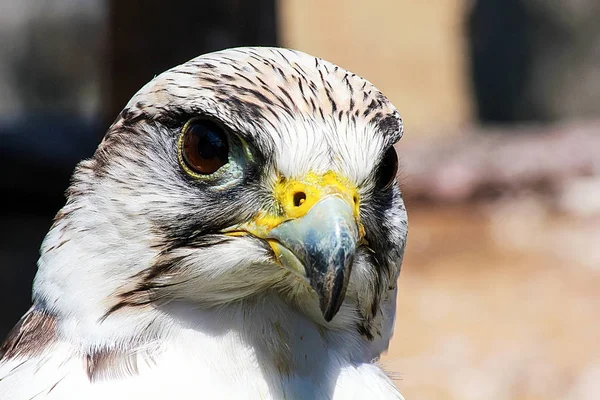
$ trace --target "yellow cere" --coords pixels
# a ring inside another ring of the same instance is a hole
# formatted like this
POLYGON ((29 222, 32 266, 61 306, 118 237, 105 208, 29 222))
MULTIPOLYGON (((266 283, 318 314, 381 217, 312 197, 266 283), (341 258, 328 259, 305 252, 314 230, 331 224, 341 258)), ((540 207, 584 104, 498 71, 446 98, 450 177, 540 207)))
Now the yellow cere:
POLYGON ((328 195, 335 194, 339 195, 351 204, 354 204, 355 217, 357 217, 359 212, 358 197, 356 189, 346 178, 342 177, 334 172, 329 171, 320 175, 313 172, 310 172, 300 180, 283 179, 276 184, 274 192, 275 196, 288 218, 297 218, 306 214, 319 200, 328 195), (296 198, 297 194, 305 194, 304 198, 300 197, 296 198))
MULTIPOLYGON (((354 215, 358 224, 360 207, 357 189, 348 179, 332 171, 321 174, 310 172, 300 179, 291 179, 283 178, 274 185, 274 196, 282 212, 276 213, 261 212, 254 220, 237 227, 234 232, 229 232, 234 236, 236 232, 245 231, 261 237, 267 236, 269 231, 285 221, 302 217, 319 201, 326 196, 333 195, 339 196, 353 206, 354 215)), ((363 236, 363 226, 359 224, 360 235, 363 236)))

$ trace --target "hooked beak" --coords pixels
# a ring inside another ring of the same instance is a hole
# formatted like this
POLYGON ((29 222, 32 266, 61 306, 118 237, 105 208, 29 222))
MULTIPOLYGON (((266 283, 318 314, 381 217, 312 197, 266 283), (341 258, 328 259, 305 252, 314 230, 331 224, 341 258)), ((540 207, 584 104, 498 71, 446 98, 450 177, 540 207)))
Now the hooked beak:
POLYGON ((282 223, 271 231, 267 238, 277 242, 270 242, 279 260, 285 267, 297 269, 295 257, 304 266, 305 272, 311 286, 318 296, 321 310, 325 320, 329 322, 335 316, 343 302, 359 237, 358 228, 354 218, 351 206, 343 199, 336 195, 331 195, 318 201, 305 216, 282 223))
POLYGON ((344 300, 357 245, 362 239, 364 231, 359 222, 359 207, 357 190, 346 180, 331 171, 321 175, 310 173, 300 180, 289 180, 283 179, 275 185, 274 196, 282 211, 276 214, 262 212, 251 221, 232 228, 227 233, 231 235, 241 235, 249 233, 266 240, 272 248, 278 263, 288 270, 305 278, 318 297, 321 311, 325 320, 330 322, 339 310, 344 300))

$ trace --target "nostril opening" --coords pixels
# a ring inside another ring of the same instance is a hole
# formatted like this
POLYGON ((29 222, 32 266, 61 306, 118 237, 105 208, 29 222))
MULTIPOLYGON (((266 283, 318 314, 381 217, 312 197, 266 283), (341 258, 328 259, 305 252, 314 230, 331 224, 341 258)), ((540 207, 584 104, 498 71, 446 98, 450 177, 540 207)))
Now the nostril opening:
POLYGON ((354 194, 353 199, 354 204, 357 204, 358 202, 358 197, 359 196, 355 195, 354 194))
POLYGON ((296 192, 295 194, 294 192, 293 202, 295 207, 298 207, 302 205, 306 200, 306 194, 303 192, 296 192))

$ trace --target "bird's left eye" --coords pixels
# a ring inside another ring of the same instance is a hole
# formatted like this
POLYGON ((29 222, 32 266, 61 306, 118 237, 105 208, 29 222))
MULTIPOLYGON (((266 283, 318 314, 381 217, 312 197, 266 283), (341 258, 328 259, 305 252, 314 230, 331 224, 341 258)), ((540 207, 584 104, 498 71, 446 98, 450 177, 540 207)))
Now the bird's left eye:
POLYGON ((397 173, 398 169, 398 161, 397 154, 393 146, 388 149, 383 157, 377 170, 376 183, 378 188, 385 190, 389 189, 393 184, 396 178, 397 173))
POLYGON ((213 174, 228 162, 229 147, 227 135, 223 128, 213 121, 202 119, 195 119, 188 121, 184 127, 179 142, 179 155, 180 163, 187 173, 195 177, 213 174))

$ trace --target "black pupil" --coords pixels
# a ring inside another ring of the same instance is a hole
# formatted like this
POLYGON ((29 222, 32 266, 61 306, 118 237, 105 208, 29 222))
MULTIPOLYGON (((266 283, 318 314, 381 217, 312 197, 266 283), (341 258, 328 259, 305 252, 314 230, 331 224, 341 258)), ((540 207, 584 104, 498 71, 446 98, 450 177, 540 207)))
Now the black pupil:
POLYGON ((194 123, 190 128, 190 133, 195 136, 197 154, 202 158, 208 160, 216 158, 223 163, 226 163, 228 158, 228 145, 225 134, 219 126, 209 121, 201 121, 203 122, 194 123))

